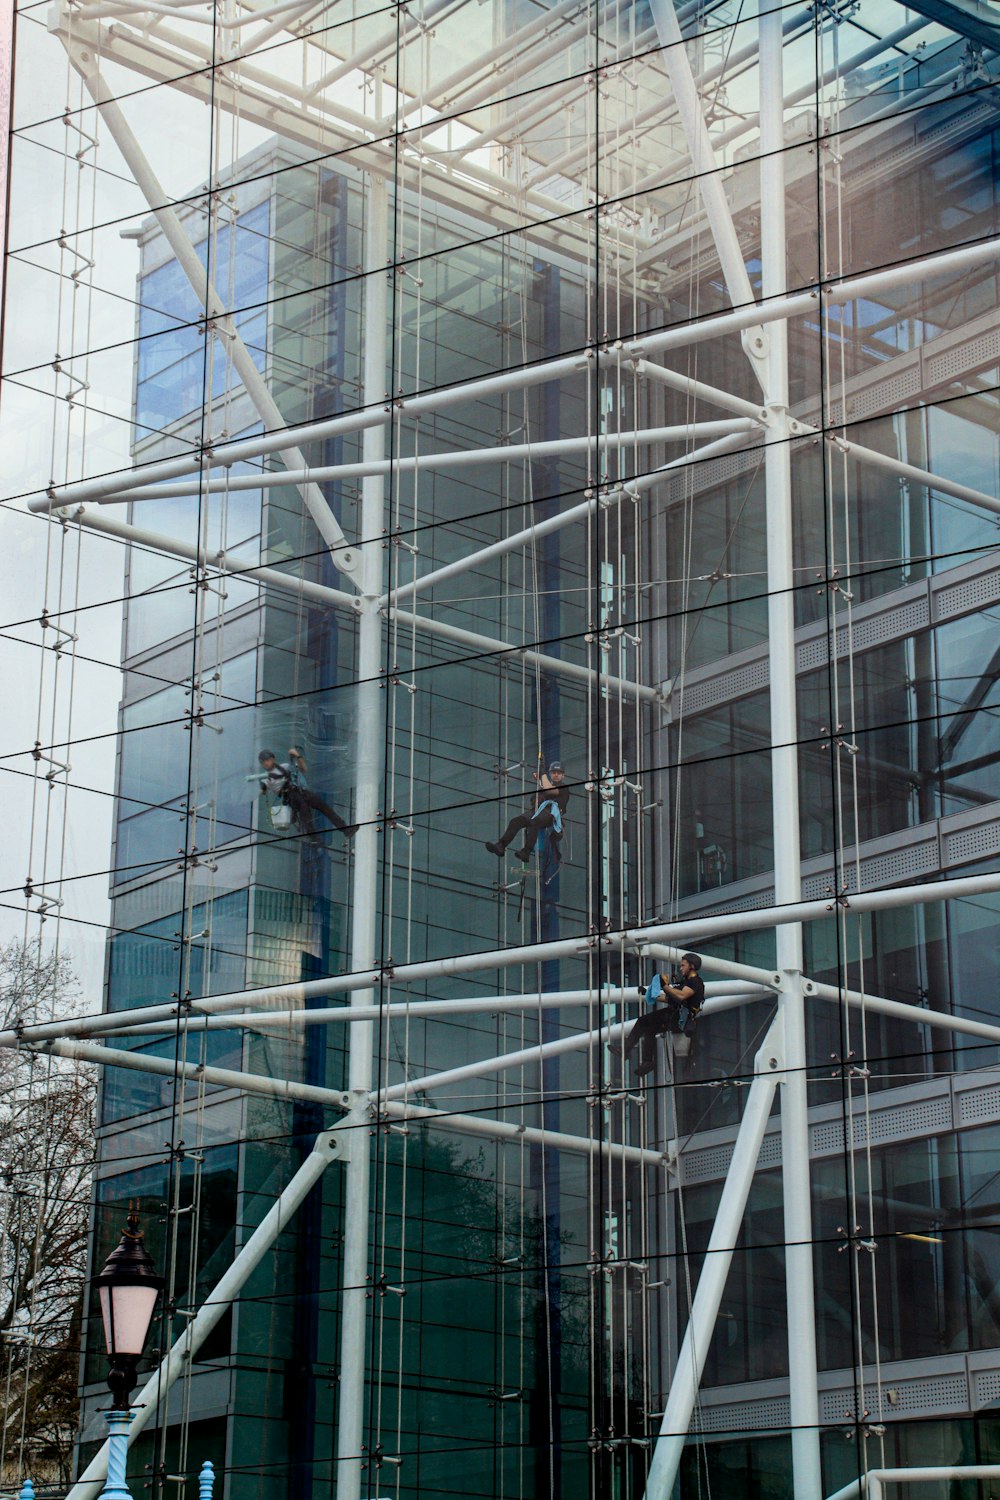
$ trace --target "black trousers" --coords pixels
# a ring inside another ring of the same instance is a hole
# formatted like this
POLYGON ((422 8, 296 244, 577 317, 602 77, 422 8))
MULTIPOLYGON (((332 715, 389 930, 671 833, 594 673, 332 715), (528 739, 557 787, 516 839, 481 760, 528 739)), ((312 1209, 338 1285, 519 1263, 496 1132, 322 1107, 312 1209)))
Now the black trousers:
POLYGON ((550 827, 554 821, 553 811, 549 808, 545 807, 532 814, 520 814, 511 819, 498 842, 501 848, 506 849, 518 833, 523 831, 527 838, 530 831, 544 829, 550 827))
POLYGON ((291 808, 294 817, 305 834, 315 833, 315 824, 312 814, 314 810, 322 813, 334 827, 343 830, 347 825, 337 812, 316 793, 304 787, 295 787, 285 790, 284 799, 291 808))
POLYGON ((630 1031, 624 1051, 626 1057, 637 1046, 639 1047, 640 1063, 643 1067, 654 1064, 656 1055, 655 1043, 658 1035, 678 1029, 679 1006, 674 1002, 648 1009, 638 1020, 630 1031))

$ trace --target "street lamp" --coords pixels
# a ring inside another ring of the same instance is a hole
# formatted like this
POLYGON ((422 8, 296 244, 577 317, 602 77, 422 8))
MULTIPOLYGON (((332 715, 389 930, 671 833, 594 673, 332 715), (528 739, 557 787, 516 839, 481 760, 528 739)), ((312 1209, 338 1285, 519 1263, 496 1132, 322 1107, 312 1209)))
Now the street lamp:
POLYGON ((131 1411, 129 1398, 136 1383, 136 1367, 143 1350, 163 1279, 156 1274, 154 1264, 144 1246, 137 1213, 130 1208, 125 1229, 119 1244, 108 1258, 101 1272, 94 1280, 99 1292, 109 1367, 107 1383, 112 1395, 112 1408, 108 1415, 109 1439, 107 1480, 100 1500, 132 1500, 125 1481, 131 1411))

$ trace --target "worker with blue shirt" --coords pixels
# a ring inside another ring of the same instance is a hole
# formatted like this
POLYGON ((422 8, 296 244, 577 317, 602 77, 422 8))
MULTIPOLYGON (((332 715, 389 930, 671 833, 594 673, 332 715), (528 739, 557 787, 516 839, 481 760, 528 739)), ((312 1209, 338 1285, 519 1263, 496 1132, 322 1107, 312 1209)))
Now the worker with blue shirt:
POLYGON ((289 807, 295 821, 307 837, 315 836, 314 811, 318 811, 335 827, 341 830, 349 840, 356 833, 358 824, 347 824, 333 808, 305 784, 306 762, 300 750, 293 746, 289 748, 289 763, 279 763, 273 751, 268 749, 262 750, 258 756, 261 772, 260 784, 261 795, 272 794, 289 807))
POLYGON ((649 1008, 632 1027, 624 1047, 612 1043, 611 1049, 626 1058, 635 1048, 639 1047, 639 1062, 635 1069, 636 1077, 642 1077, 654 1070, 656 1058, 656 1037, 665 1032, 691 1037, 705 998, 705 986, 699 972, 702 965, 701 957, 694 953, 686 953, 681 957, 678 974, 669 978, 658 973, 645 993, 649 1008))
POLYGON ((514 853, 523 861, 527 861, 534 848, 538 831, 549 829, 556 840, 562 839, 563 821, 569 797, 569 788, 565 786, 565 771, 560 761, 553 761, 546 771, 536 776, 539 788, 535 796, 535 806, 531 812, 519 814, 511 819, 499 840, 495 842, 487 841, 484 845, 490 853, 502 858, 508 846, 519 832, 524 832, 524 844, 514 853))

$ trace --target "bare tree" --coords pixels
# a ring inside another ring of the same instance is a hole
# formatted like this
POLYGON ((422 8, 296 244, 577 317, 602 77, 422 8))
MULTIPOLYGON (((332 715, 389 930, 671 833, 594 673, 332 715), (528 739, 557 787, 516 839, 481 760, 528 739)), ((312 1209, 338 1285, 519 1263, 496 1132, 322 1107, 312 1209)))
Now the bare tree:
MULTIPOLYGON (((79 1348, 84 1303, 89 1206, 95 1148, 95 1082, 91 1068, 23 1050, 0 1052, 0 1485, 14 1484, 23 1477, 55 1483, 68 1483, 78 1416, 79 1348)), ((43 952, 39 944, 12 942, 0 946, 0 1027, 5 1029, 67 1015, 75 1008, 78 991, 70 964, 64 957, 43 952)))

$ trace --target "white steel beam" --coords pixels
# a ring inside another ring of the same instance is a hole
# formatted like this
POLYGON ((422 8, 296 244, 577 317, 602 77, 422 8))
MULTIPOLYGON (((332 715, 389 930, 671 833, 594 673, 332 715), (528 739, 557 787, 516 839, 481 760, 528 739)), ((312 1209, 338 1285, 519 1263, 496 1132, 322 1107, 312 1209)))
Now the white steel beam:
POLYGON ((444 11, 457 7, 456 0, 430 0, 420 10, 407 8, 398 15, 393 28, 361 46, 322 76, 316 83, 310 84, 303 90, 303 102, 309 102, 330 88, 353 71, 371 71, 372 66, 386 60, 413 30, 423 31, 435 21, 441 19, 444 11))
POLYGON ((432 1124, 442 1129, 466 1135, 477 1135, 500 1142, 523 1142, 603 1160, 622 1161, 629 1164, 666 1170, 669 1164, 664 1153, 598 1138, 588 1138, 520 1124, 455 1113, 394 1100, 383 1104, 381 1111, 383 1116, 401 1120, 412 1120, 432 1124))
MULTIPOLYGON (((696 185, 716 248, 723 277, 733 307, 755 304, 755 298, 705 119, 698 91, 676 14, 674 0, 651 0, 651 10, 662 50, 661 57, 671 83, 696 185)), ((742 342, 756 376, 763 386, 765 343, 759 331, 750 324, 742 342)))
MULTIPOLYGON (((352 149, 352 162, 362 171, 386 172, 392 169, 397 138, 406 152, 406 133, 385 132, 372 117, 347 106, 341 90, 307 101, 305 87, 278 73, 266 71, 241 58, 236 78, 220 67, 210 41, 160 25, 155 34, 126 30, 122 23, 105 26, 85 21, 58 0, 51 28, 65 40, 93 47, 97 55, 201 100, 212 101, 241 118, 303 145, 316 154, 352 149)), ((426 192, 438 201, 466 209, 471 195, 486 216, 504 217, 512 230, 522 223, 525 200, 539 213, 536 221, 525 227, 532 238, 578 246, 586 237, 586 225, 573 219, 563 223, 566 205, 533 189, 522 192, 500 173, 472 161, 462 161, 460 174, 455 172, 449 155, 424 146, 420 147, 426 192)))
MULTIPOLYGON (((391 1022, 402 1016, 418 1018, 452 1020, 457 1016, 481 1014, 491 1015, 584 1006, 591 1004, 638 1004, 642 992, 636 989, 609 988, 602 990, 561 992, 529 996, 503 996, 420 1002, 390 1002, 383 1006, 345 1006, 193 1016, 187 1022, 188 1033, 241 1028, 278 1034, 304 1027, 370 1020, 391 1022)), ((716 1013, 761 998, 774 998, 774 989, 760 984, 732 980, 706 983, 706 1013, 716 1013)), ((174 1028, 168 1020, 129 1024, 124 1024, 107 1033, 116 1037, 168 1035, 174 1028)))
MULTIPOLYGON (((905 24, 848 58, 839 60, 817 79, 813 78, 785 96, 785 109, 789 108, 800 102, 814 99, 819 91, 876 58, 888 53, 929 24, 924 16, 905 24)), ((714 139, 717 150, 759 127, 760 120, 759 113, 749 113, 714 139)))
MULTIPOLYGON (((296 578, 279 570, 243 563, 222 552, 211 553, 80 507, 66 518, 96 531, 155 548, 171 555, 217 567, 221 573, 231 572, 320 603, 344 608, 356 615, 361 615, 361 600, 338 590, 296 578)), ((415 625, 427 634, 443 638, 465 647, 476 655, 493 656, 518 655, 529 664, 566 679, 587 684, 598 681, 598 674, 591 668, 524 646, 513 646, 498 639, 467 631, 430 617, 394 611, 396 619, 415 625)), ((599 681, 606 690, 660 705, 663 700, 656 690, 639 684, 601 674, 599 681)))
POLYGON ((87 510, 82 506, 64 518, 90 530, 149 548, 205 568, 217 569, 219 573, 253 579, 266 585, 327 606, 336 606, 357 614, 359 601, 356 595, 315 583, 279 569, 246 562, 224 550, 211 550, 125 522, 107 514, 87 510))
POLYGON ((351 480, 375 474, 386 477, 423 471, 436 471, 544 459, 557 456, 595 456, 636 445, 666 444, 747 432, 760 428, 760 410, 743 403, 750 411, 736 418, 683 423, 660 428, 573 437, 541 442, 433 452, 367 461, 310 467, 292 471, 276 470, 246 475, 148 485, 138 484, 112 497, 105 497, 100 503, 119 503, 188 496, 192 494, 263 489, 307 483, 351 480))
POLYGON ((910 482, 968 502, 996 514, 1000 514, 1000 498, 860 445, 844 437, 840 430, 826 433, 828 442, 845 454, 855 459, 864 467, 878 468, 910 482))
POLYGON ((730 300, 735 308, 755 300, 707 128, 697 87, 678 22, 673 0, 651 0, 651 10, 661 48, 660 56, 670 81, 699 192, 710 226, 730 300))
POLYGON ((704 400, 713 405, 726 409, 759 423, 766 418, 766 408, 712 386, 704 382, 644 359, 634 361, 634 373, 641 378, 647 378, 687 395, 704 400))
MULTIPOLYGON (((361 503, 361 588, 364 606, 359 617, 356 668, 358 681, 354 747, 355 803, 354 876, 351 907, 351 962, 354 970, 372 969, 379 961, 380 808, 384 801, 384 752, 383 629, 377 603, 383 589, 384 559, 382 532, 385 523, 384 480, 377 472, 363 479, 361 503)), ((362 1147, 352 1152, 345 1183, 336 1463, 337 1500, 360 1500, 363 1461, 366 1376, 366 1329, 369 1304, 370 1138, 365 1134, 362 1147)), ((386 178, 369 173, 366 183, 364 241, 363 400, 368 407, 384 396, 388 379, 388 184, 386 178)), ((364 1020, 349 1029, 348 1084, 361 1120, 366 1117, 373 1072, 373 1022, 364 1020)), ((363 458, 371 463, 383 458, 385 430, 381 424, 367 427, 363 436, 363 458)), ((351 1003, 367 1007, 375 997, 374 987, 354 992, 351 1003)), ((382 97, 376 83, 376 102, 382 97)))
MULTIPOLYGON (((130 1014, 153 1021, 186 1013, 221 1014, 268 1002, 300 1004, 312 997, 351 993, 384 983, 403 984, 527 965, 534 966, 549 959, 585 962, 612 952, 655 954, 657 946, 667 943, 676 951, 682 944, 697 948, 707 942, 736 933, 777 928, 786 923, 809 922, 829 918, 834 911, 872 912, 950 900, 971 899, 1000 891, 1000 872, 858 893, 854 895, 677 921, 599 934, 580 934, 564 939, 383 967, 310 981, 194 999, 180 1007, 175 1003, 138 1008, 130 1014)), ((31 1028, 36 1039, 88 1033, 117 1026, 119 1016, 97 1015, 31 1028)), ((0 1030, 0 1046, 14 1046, 27 1029, 0 1030)), ((930 1011, 919 1013, 925 1024, 952 1024, 930 1011)), ((769 972, 747 967, 748 978, 769 972)), ((771 986, 780 988, 780 976, 771 976, 771 986)))
MULTIPOLYGON (((539 538, 587 518, 598 508, 606 509, 627 499, 635 500, 678 470, 742 448, 747 434, 761 430, 758 424, 746 420, 739 426, 733 426, 728 434, 663 465, 634 477, 600 485, 582 502, 478 549, 392 590, 380 603, 393 604, 400 599, 428 589, 447 579, 461 575, 498 557, 532 544, 539 538)), ((427 616, 413 617, 426 624, 427 616)), ((726 424, 704 424, 712 427, 726 424)))
MULTIPOLYGON (((403 1017, 451 1019, 459 1015, 573 1007, 598 1003, 620 1004, 638 1000, 638 989, 617 987, 426 1001, 396 1001, 380 1005, 287 1010, 264 1008, 295 1000, 299 1005, 339 987, 339 976, 310 982, 305 996, 301 985, 193 1000, 183 1019, 189 1033, 242 1027, 267 1029, 403 1017), (254 1004, 260 1008, 227 1010, 254 1004)), ((0 1033, 0 1047, 35 1046, 48 1041, 108 1035, 119 1037, 170 1034, 179 1018, 178 1006, 172 1002, 115 1013, 102 1012, 0 1033)), ((995 1043, 1000 1043, 1000 1025, 942 1012, 805 978, 804 995, 995 1043)), ((705 959, 709 972, 742 972, 752 977, 707 982, 706 1016, 776 994, 781 987, 781 975, 713 957, 705 959)), ((653 942, 642 949, 643 956, 677 961, 684 950, 653 942)), ((243 1087, 242 1076, 222 1069, 226 1086, 243 1087)), ((260 1083, 258 1075, 246 1075, 252 1083, 260 1083)))
MULTIPOLYGON (((256 1075, 232 1073, 228 1070, 199 1069, 197 1065, 76 1041, 56 1041, 32 1045, 30 1050, 74 1058, 103 1067, 117 1067, 164 1076, 177 1076, 287 1100, 300 1100, 328 1105, 344 1112, 344 1118, 334 1129, 356 1131, 365 1145, 352 1155, 368 1153, 375 1110, 396 1116, 408 1114, 414 1107, 405 1101, 405 1086, 400 1086, 400 1096, 382 1100, 361 1090, 347 1093, 280 1079, 263 1079, 256 1075)), ((485 1116, 444 1110, 425 1109, 416 1113, 430 1121, 440 1121, 458 1132, 504 1140, 519 1137, 542 1140, 556 1148, 582 1154, 607 1153, 614 1154, 621 1149, 616 1144, 567 1133, 538 1130, 532 1134, 519 1125, 511 1125, 485 1116)), ((640 1153, 626 1147, 623 1159, 646 1165, 664 1162, 663 1153, 652 1151, 640 1153)), ((480 1072, 496 1071, 497 1058, 479 1065, 480 1072)), ((367 1017, 361 1017, 354 1031, 371 1024, 367 1017)), ((367 1284, 363 1281, 344 1288, 345 1292, 367 1284)), ((578 1036, 567 1040, 580 1045, 578 1036)))
MULTIPOLYGON (((220 1014, 267 1002, 300 1004, 312 997, 351 993, 384 983, 403 984, 539 963, 550 959, 588 961, 605 952, 655 953, 657 946, 668 941, 675 952, 682 943, 690 947, 733 934, 829 918, 834 911, 874 912, 950 900, 971 899, 1000 891, 1000 872, 888 888, 841 897, 676 921, 597 935, 586 934, 535 944, 472 953, 333 976, 316 980, 194 999, 180 1007, 175 1003, 138 1008, 130 1014, 153 1021, 186 1013, 220 1014)), ((35 1039, 113 1029, 120 1017, 102 1014, 32 1027, 35 1039)), ((0 1030, 0 1046, 14 1046, 27 1029, 0 1030)), ((934 1012, 919 1013, 926 1024, 936 1024, 934 1012)), ((769 973, 746 966, 747 977, 769 973)), ((780 987, 780 976, 771 976, 771 986, 780 987)))
POLYGON ((524 1066, 531 1066, 550 1057, 589 1047, 618 1041, 628 1034, 635 1022, 635 1018, 627 1021, 610 1023, 588 1031, 580 1032, 548 1042, 538 1042, 530 1046, 422 1076, 385 1087, 373 1097, 376 1104, 407 1098, 411 1095, 524 1066))
MULTIPOLYGON (((95 1042, 70 1038, 54 1038, 42 1041, 22 1040, 20 1045, 31 1051, 75 1059, 105 1067, 115 1067, 162 1077, 180 1077, 194 1084, 234 1089, 246 1093, 287 1101, 305 1101, 343 1110, 350 1107, 350 1099, 343 1091, 231 1069, 222 1068, 113 1047, 104 1047, 95 1042)), ((18 1043, 8 1043, 0 1034, 0 1048, 17 1047, 18 1043)))
MULTIPOLYGON (((444 77, 435 81, 431 88, 402 105, 402 122, 432 108, 440 117, 406 130, 406 140, 414 139, 414 130, 423 132, 439 129, 447 122, 444 117, 458 101, 464 113, 496 89, 496 76, 504 59, 522 56, 527 45, 532 43, 531 62, 534 67, 552 53, 552 44, 545 49, 535 42, 550 26, 558 29, 557 51, 561 50, 567 33, 560 23, 583 6, 585 0, 561 0, 557 5, 540 11, 536 18, 518 29, 515 37, 507 36, 493 46, 477 50, 472 61, 462 64, 444 77), (486 71, 486 80, 466 93, 462 91, 469 80, 486 71)), ((383 129, 397 129, 395 117, 386 117, 381 122, 383 129)))
MULTIPOLYGON (((300 1006, 326 993, 322 987, 330 981, 319 980, 308 982, 321 987, 306 996, 269 990, 245 992, 240 995, 208 997, 190 1004, 222 1007, 214 1010, 184 1010, 185 1027, 191 1032, 239 1027, 277 1027, 384 1019, 390 1022, 398 1017, 451 1018, 457 1015, 484 1013, 488 1014, 639 1000, 640 989, 613 987, 416 1001, 388 1001, 382 1004, 313 1008, 280 1009, 294 998, 300 1006), (241 1010, 256 999, 261 1007, 241 1010), (276 1008, 265 1008, 272 1001, 276 1008)), ((0 1032, 0 1047, 17 1045, 17 1039, 29 1044, 70 1037, 158 1035, 174 1030, 179 1015, 176 1003, 140 1006, 124 1012, 102 1012, 0 1032)), ((765 982, 728 979, 706 984, 706 994, 712 997, 754 996, 769 992, 765 982)), ((710 967, 725 970, 721 962, 713 959, 710 967)), ((302 986, 288 986, 289 991, 299 990, 302 986)))
MULTIPOLYGON (((752 41, 736 51, 728 52, 724 59, 694 77, 695 89, 700 92, 725 75, 727 86, 750 63, 754 62, 758 55, 758 42, 755 35, 752 41)), ((585 160, 593 149, 592 143, 583 146, 577 145, 550 163, 539 166, 526 179, 528 185, 541 184, 557 174, 565 174, 569 168, 585 160)), ((663 100, 658 98, 654 103, 635 113, 630 119, 630 127, 634 129, 655 120, 658 126, 675 117, 665 114, 663 100)), ((803 27, 813 25, 815 14, 809 8, 790 15, 783 23, 783 30, 786 37, 803 27)), ((644 51, 648 40, 657 38, 656 27, 637 34, 633 47, 635 54, 644 51)), ((736 22, 733 31, 741 24, 756 27, 757 19, 755 15, 745 22, 736 22)), ((714 153, 719 143, 717 139, 712 142, 714 153)), ((609 127, 607 134, 614 134, 614 127, 609 127)))
MULTIPOLYGON (((777 965, 783 981, 778 1003, 782 1036, 781 1113, 782 1173, 792 1464, 795 1500, 822 1500, 808 1105, 807 1053, 803 986, 803 924, 791 922, 776 931, 777 965)), ((788 323, 779 321, 768 330, 765 363, 765 399, 773 421, 765 436, 772 818, 776 904, 798 903, 802 894, 795 621, 795 582, 789 405, 788 323)), ((761 11, 759 20, 761 127, 760 179, 762 292, 765 299, 782 297, 787 292, 783 52, 780 10, 761 11)))
POLYGON ((864 1494, 871 1500, 882 1500, 882 1488, 888 1484, 933 1483, 943 1484, 981 1479, 1000 1479, 1000 1465, 992 1464, 948 1465, 869 1469, 864 1475, 845 1486, 830 1496, 828 1500, 856 1500, 864 1494))
POLYGON ((530 666, 563 678, 594 686, 612 695, 616 694, 627 700, 663 706, 664 699, 658 690, 641 683, 597 672, 592 668, 524 646, 514 645, 458 627, 432 617, 422 616, 387 606, 384 611, 387 617, 408 626, 413 626, 441 639, 453 642, 475 655, 497 659, 518 655, 530 666))

